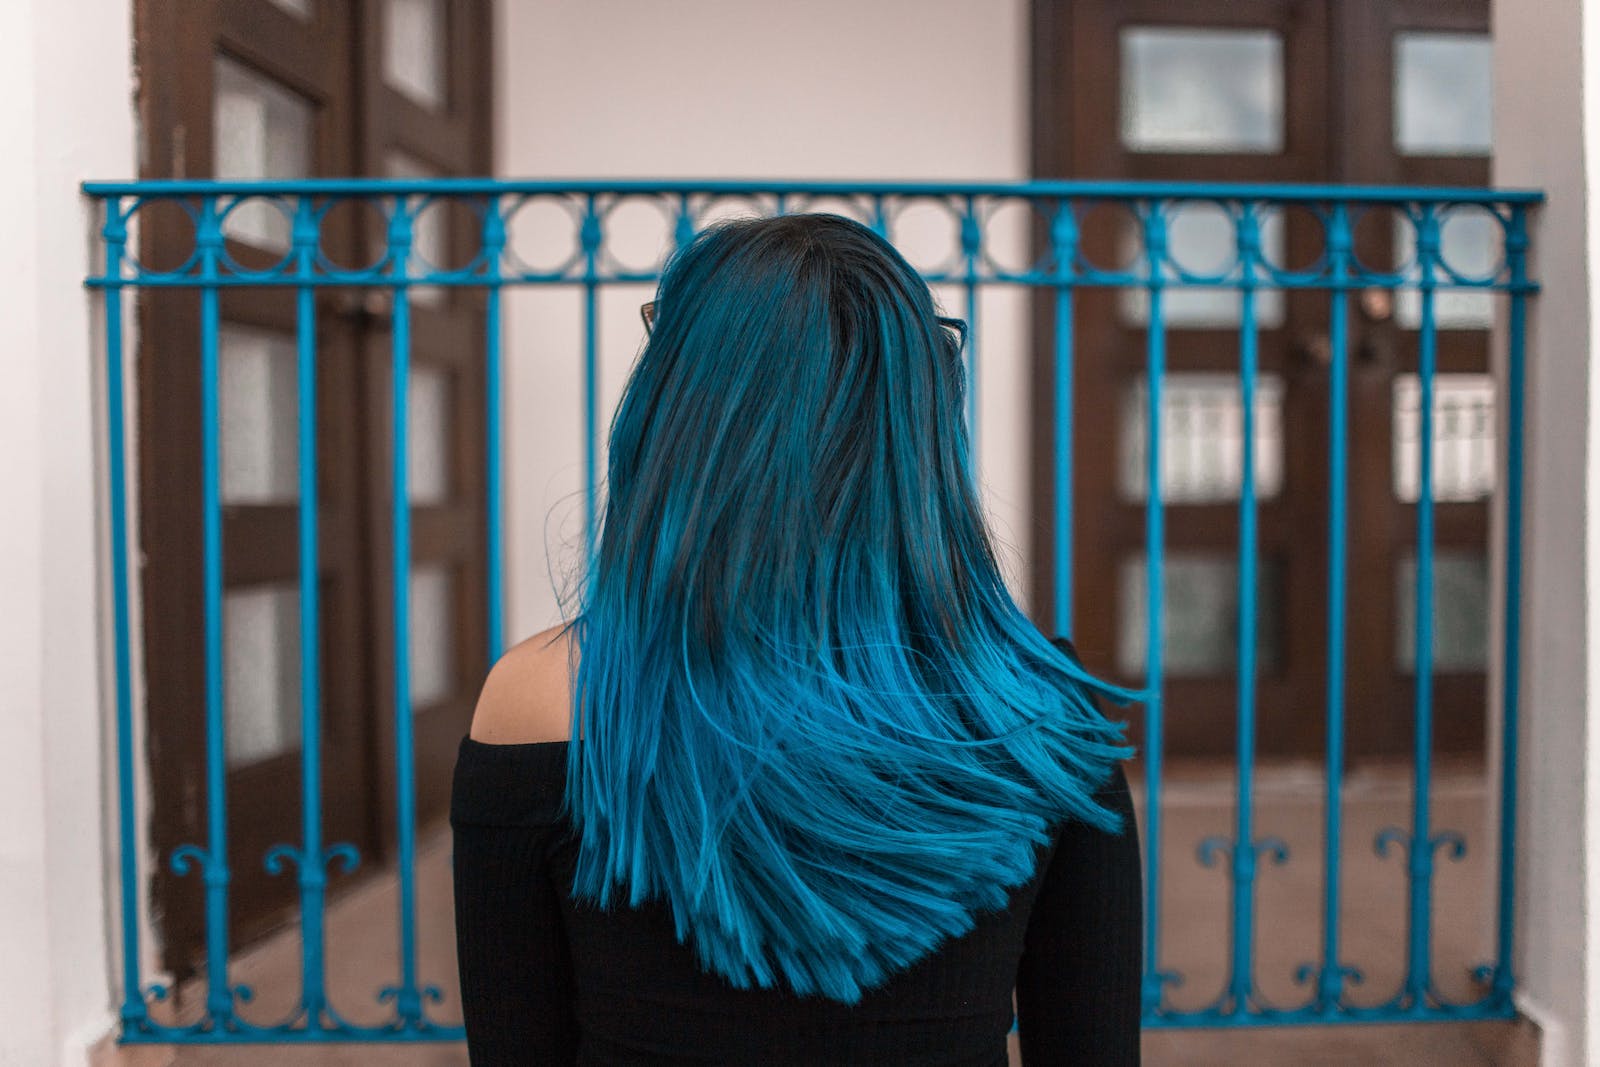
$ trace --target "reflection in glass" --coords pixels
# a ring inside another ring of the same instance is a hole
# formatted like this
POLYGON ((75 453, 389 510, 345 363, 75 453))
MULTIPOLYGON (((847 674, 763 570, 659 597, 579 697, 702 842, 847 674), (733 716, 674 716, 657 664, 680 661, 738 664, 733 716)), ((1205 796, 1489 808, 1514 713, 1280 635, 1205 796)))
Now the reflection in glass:
POLYGON ((232 505, 293 504, 297 499, 297 379, 296 348, 293 339, 285 335, 226 324, 218 332, 219 372, 220 491, 223 503, 232 505))
POLYGON ((305 20, 310 20, 313 14, 313 8, 314 0, 269 0, 276 6, 290 14, 305 20))
POLYGON ((300 741, 300 639, 298 590, 292 585, 230 589, 223 597, 223 640, 225 747, 229 767, 247 765, 299 748, 300 741))
POLYGON ((409 644, 413 711, 420 711, 450 695, 456 688, 456 638, 453 578, 451 571, 443 564, 424 564, 413 567, 410 584, 410 639, 409 644))
MULTIPOLYGON (((1495 491, 1497 473, 1496 464, 1495 387, 1492 377, 1486 374, 1436 374, 1434 380, 1433 411, 1433 499, 1437 501, 1467 501, 1487 498, 1495 491)), ((1420 498, 1421 386, 1416 374, 1398 374, 1393 381, 1392 416, 1392 450, 1393 492, 1401 502, 1414 503, 1420 498)))
POLYGON ((384 76, 389 85, 421 106, 435 110, 441 109, 445 103, 446 39, 444 0, 388 0, 384 14, 384 76))
MULTIPOLYGON (((1168 216, 1167 235, 1169 260, 1191 273, 1216 274, 1239 260, 1234 222, 1226 213, 1201 205, 1182 205, 1168 216)), ((1238 289, 1222 287, 1186 287, 1176 283, 1163 290, 1163 322, 1169 327, 1196 328, 1237 328, 1241 322, 1241 304, 1238 289)), ((1262 256, 1271 264, 1286 263, 1284 215, 1280 209, 1268 208, 1257 211, 1262 256)), ((1120 316, 1127 325, 1139 327, 1147 326, 1149 315, 1149 292, 1143 287, 1122 288, 1118 294, 1120 316)), ((1285 305, 1284 290, 1259 287, 1256 299, 1256 321, 1259 328, 1272 329, 1282 325, 1285 305)), ((1135 273, 1143 273, 1145 256, 1137 223, 1124 230, 1119 263, 1132 263, 1135 273)))
MULTIPOLYGON (((1195 504, 1237 500, 1243 484, 1243 409, 1238 376, 1226 372, 1172 373, 1163 378, 1161 433, 1161 490, 1164 503, 1195 504)), ((1283 480, 1283 381, 1272 374, 1257 376, 1255 419, 1255 487, 1259 499, 1270 499, 1280 492, 1283 480)), ((1141 380, 1123 393, 1119 437, 1119 489, 1127 500, 1142 501, 1146 492, 1147 383, 1141 380)))
POLYGON ((1157 27, 1134 27, 1121 31, 1122 141, 1129 150, 1145 152, 1242 152, 1275 153, 1282 149, 1284 96, 1281 38, 1271 31, 1157 27))
MULTIPOLYGON (((1164 557, 1162 651, 1165 674, 1170 677, 1226 676, 1236 672, 1238 644, 1238 570, 1233 555, 1173 552, 1164 557)), ((1146 655, 1146 560, 1142 555, 1123 559, 1119 573, 1117 663, 1122 676, 1132 679, 1144 676, 1146 655)), ((1281 581, 1277 561, 1263 558, 1258 565, 1257 604, 1257 663, 1263 674, 1275 670, 1279 659, 1281 581)))
POLYGON ((1487 34, 1405 32, 1395 37, 1394 96, 1395 146, 1402 155, 1489 155, 1492 142, 1492 51, 1490 38, 1487 34))
POLYGON ((451 490, 450 467, 451 450, 450 381, 448 373, 436 367, 413 363, 408 389, 409 419, 407 450, 409 499, 414 506, 438 505, 447 502, 451 490))
MULTIPOLYGON (((1433 607, 1433 667, 1436 672, 1473 672, 1486 670, 1488 649, 1488 570, 1486 558, 1480 551, 1435 550, 1433 561, 1434 602, 1433 607)), ((1413 552, 1398 561, 1395 571, 1396 666, 1404 673, 1414 673, 1416 666, 1416 596, 1417 562, 1413 552)))
MULTIPOLYGON (((228 58, 219 56, 214 65, 213 170, 219 180, 290 179, 309 176, 313 157, 313 108, 305 98, 228 58)), ((226 235, 270 250, 288 250, 290 239, 290 220, 283 206, 267 200, 250 200, 239 205, 228 216, 224 226, 226 235)))

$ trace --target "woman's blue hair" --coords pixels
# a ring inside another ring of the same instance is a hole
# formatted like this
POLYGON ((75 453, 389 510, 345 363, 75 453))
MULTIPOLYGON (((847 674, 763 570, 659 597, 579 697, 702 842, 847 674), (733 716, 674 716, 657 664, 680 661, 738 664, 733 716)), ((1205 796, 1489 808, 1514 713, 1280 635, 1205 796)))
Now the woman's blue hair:
POLYGON ((1124 821, 1093 798, 1116 762, 1135 752, 1095 706, 1094 690, 1125 700, 1037 630, 1009 596, 993 553, 971 472, 960 341, 939 319, 931 290, 889 243, 863 225, 832 214, 731 221, 705 231, 670 259, 659 286, 656 321, 611 423, 603 523, 572 626, 578 649, 566 808, 580 837, 574 895, 604 907, 662 899, 704 966, 741 988, 778 984, 847 1003, 974 924, 975 913, 1005 907, 1009 889, 1028 880, 1054 823, 1071 817, 1117 833, 1124 821))

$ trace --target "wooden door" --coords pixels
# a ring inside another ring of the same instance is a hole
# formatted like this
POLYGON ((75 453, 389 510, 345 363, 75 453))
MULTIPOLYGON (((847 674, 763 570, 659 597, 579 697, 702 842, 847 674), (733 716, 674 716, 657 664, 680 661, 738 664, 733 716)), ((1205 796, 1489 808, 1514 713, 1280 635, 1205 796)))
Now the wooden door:
MULTIPOLYGON (((1486 78, 1487 5, 1479 0, 1234 0, 1038 0, 1035 5, 1034 168, 1038 177, 1273 182, 1480 184, 1487 178, 1487 142, 1449 144, 1450 129, 1401 133, 1418 109, 1418 81, 1486 78)), ((1167 372, 1163 382, 1163 492, 1167 517, 1164 639, 1166 748, 1173 756, 1227 757, 1235 750, 1238 494, 1245 473, 1239 468, 1238 295, 1167 292, 1167 372)), ((1255 402, 1260 537, 1258 751, 1267 756, 1316 756, 1325 738, 1328 382, 1328 300, 1324 293, 1265 291, 1258 298, 1260 371, 1255 402)), ((1415 422, 1415 304, 1374 293, 1358 300, 1352 320, 1349 727, 1351 758, 1404 755, 1412 739, 1406 605, 1416 508, 1405 497, 1416 441, 1396 443, 1415 422)), ((1145 303, 1139 294, 1083 289, 1077 299, 1074 638, 1091 666, 1132 685, 1143 681, 1143 616, 1145 303)), ((1440 502, 1439 616, 1484 620, 1486 489, 1464 473, 1452 491, 1472 499, 1440 502)), ((1437 743, 1443 751, 1481 752, 1484 690, 1483 637, 1459 626, 1438 646, 1437 743)), ((1173 255, 1200 270, 1230 258, 1232 233, 1220 210, 1196 204, 1169 218, 1173 255)), ((1470 424, 1483 409, 1484 330, 1468 326, 1441 333, 1441 369, 1480 376, 1447 382, 1470 424)), ((1287 209, 1262 218, 1265 253, 1278 264, 1304 266, 1321 255, 1322 229, 1310 212, 1287 209)), ((1116 263, 1131 251, 1135 223, 1128 212, 1096 210, 1084 220, 1085 252, 1099 263, 1116 263)), ((1049 412, 1035 420, 1040 547, 1051 545, 1049 412)), ((1377 211, 1357 224, 1358 254, 1374 265, 1395 253, 1393 219, 1377 211)), ((1046 566, 1033 592, 1040 617, 1047 617, 1052 577, 1046 566)), ((1037 376, 1050 396, 1047 335, 1037 376)))
MULTIPOLYGON (((466 0, 349 3, 344 0, 141 0, 136 17, 145 152, 141 176, 240 179, 387 174, 373 153, 410 114, 389 83, 408 79, 425 87, 432 55, 483 47, 489 9, 466 0), (398 8, 398 30, 384 19, 398 8)), ((224 592, 222 616, 231 940, 236 946, 290 917, 298 896, 294 875, 268 875, 262 861, 271 845, 301 840, 301 779, 294 293, 288 289, 226 288, 220 298, 219 369, 224 592)), ((316 302, 323 830, 325 841, 355 844, 368 871, 381 867, 394 827, 392 640, 388 625, 387 508, 377 489, 389 455, 383 391, 386 324, 348 291, 329 289, 316 302)), ((200 468, 200 298, 196 292, 168 289, 140 292, 139 404, 140 494, 147 724, 152 790, 153 898, 166 966, 181 979, 198 964, 206 916, 199 878, 174 876, 166 860, 180 844, 205 842, 207 809, 200 468)), ((481 448, 472 438, 474 381, 481 380, 482 338, 467 302, 452 316, 418 313, 421 407, 436 401, 425 375, 436 362, 454 367, 459 414, 450 414, 446 456, 423 451, 421 492, 448 485, 448 501, 423 500, 417 514, 419 559, 447 561, 457 574, 446 617, 423 608, 416 658, 448 666, 419 713, 418 816, 437 818, 447 789, 450 752, 466 723, 461 690, 482 675, 483 643, 481 448)), ((430 140, 418 151, 443 172, 481 172, 487 168, 487 61, 449 60, 451 138, 430 140)), ((289 246, 288 218, 270 203, 250 203, 228 215, 226 253, 250 267, 275 263, 289 246)), ((194 224, 175 207, 141 214, 140 255, 151 265, 177 265, 194 246, 194 224)), ((322 227, 321 250, 337 263, 361 263, 376 239, 370 211, 332 209, 322 227)), ((424 574, 422 600, 437 601, 424 574)))

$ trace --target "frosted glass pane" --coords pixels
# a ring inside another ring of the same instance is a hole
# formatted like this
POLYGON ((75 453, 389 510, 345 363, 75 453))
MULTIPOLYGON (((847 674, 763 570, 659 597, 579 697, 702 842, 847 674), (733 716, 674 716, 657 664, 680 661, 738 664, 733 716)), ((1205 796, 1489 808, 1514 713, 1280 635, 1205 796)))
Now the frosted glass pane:
MULTIPOLYGON (((1467 501, 1485 498, 1493 494, 1497 479, 1496 461, 1495 386, 1491 376, 1480 374, 1436 374, 1433 401, 1433 499, 1437 501, 1467 501)), ((1393 381, 1392 436, 1394 493, 1399 500, 1414 504, 1420 497, 1421 386, 1417 374, 1400 374, 1393 381)))
MULTIPOLYGON (((313 159, 314 112, 310 103, 303 97, 228 58, 218 56, 214 65, 213 167, 216 178, 224 180, 285 179, 308 177, 313 159)), ((228 215, 224 225, 227 236, 269 249, 288 249, 290 238, 289 218, 281 206, 267 200, 251 200, 241 204, 228 215)))
POLYGON ((295 586, 251 588, 227 591, 223 599, 224 710, 227 764, 236 766, 257 762, 300 747, 300 661, 299 595, 295 586))
POLYGON ((445 102, 446 56, 445 10, 442 0, 387 0, 384 21, 384 78, 390 86, 424 107, 440 110, 445 102))
POLYGON ((409 499, 413 505, 433 505, 447 501, 450 494, 451 425, 450 410, 451 389, 449 374, 434 367, 413 365, 408 390, 409 409, 408 470, 409 499))
POLYGON ((1395 142, 1398 152, 1407 155, 1489 155, 1492 142, 1492 49, 1489 35, 1457 33, 1400 33, 1395 39, 1394 92, 1395 142))
MULTIPOLYGON (((1224 373, 1181 373, 1164 376, 1162 389, 1161 456, 1162 499, 1167 503, 1190 504, 1238 500, 1243 483, 1243 409, 1238 376, 1224 373)), ((1280 493, 1283 480, 1283 381, 1276 376, 1262 375, 1257 378, 1255 413, 1255 487, 1259 499, 1270 499, 1280 493)), ((1123 393, 1120 427, 1119 484, 1123 497, 1132 500, 1145 499, 1148 385, 1141 380, 1123 393)))
MULTIPOLYGON (((1459 209, 1444 216, 1440 221, 1440 259, 1452 270, 1464 277, 1477 279, 1488 276, 1502 260, 1503 233, 1498 222, 1484 211, 1459 209)), ((1488 329, 1493 321, 1494 297, 1489 291, 1439 289, 1435 291, 1434 309, 1436 327, 1448 329, 1488 329)), ((1421 323, 1421 293, 1413 287, 1397 291, 1395 308, 1397 320, 1402 327, 1415 330, 1421 323)), ((1396 263, 1410 263, 1416 256, 1415 226, 1405 218, 1397 216, 1395 224, 1396 263)), ((1409 284, 1414 286, 1420 281, 1420 269, 1413 265, 1409 273, 1409 284)), ((1442 283, 1447 279, 1435 268, 1435 279, 1442 283)))
MULTIPOLYGON (((449 235, 446 204, 436 204, 414 216, 411 253, 410 273, 414 276, 428 271, 448 268, 449 235)), ((427 179, 440 177, 439 171, 403 152, 391 151, 385 156, 388 177, 404 179, 427 179)), ((442 304, 446 295, 443 287, 422 285, 411 288, 411 297, 414 303, 432 307, 442 304)))
MULTIPOLYGON (((1162 639, 1164 674, 1169 677, 1234 675, 1237 667, 1238 571, 1233 556, 1171 553, 1164 562, 1162 639)), ((1119 572, 1117 663, 1122 674, 1130 679, 1143 677, 1146 667, 1146 560, 1142 555, 1124 559, 1119 572)), ((1257 664, 1262 672, 1274 671, 1278 660, 1281 584, 1275 560, 1261 560, 1257 573, 1257 664)))
POLYGON ((291 337, 224 324, 219 331, 219 421, 222 501, 236 506, 297 502, 297 394, 296 347, 291 337))
MULTIPOLYGON (((1486 559, 1481 553, 1447 550, 1435 552, 1433 562, 1434 585, 1433 636, 1433 669, 1437 672, 1469 672, 1486 670, 1488 643, 1488 572, 1486 559)), ((1417 563, 1414 554, 1400 560, 1395 571, 1396 665, 1405 673, 1416 671, 1416 593, 1417 563)))
POLYGON ((410 583, 410 657, 413 710, 421 710, 447 697, 456 689, 455 664, 454 588, 451 572, 443 565, 425 565, 413 568, 410 583))
POLYGON ((1241 152, 1276 153, 1282 149, 1284 84, 1281 39, 1271 31, 1137 27, 1121 31, 1122 142, 1130 150, 1148 152, 1241 152))
MULTIPOLYGON (((1214 275, 1238 260, 1236 227, 1232 220, 1220 211, 1187 206, 1169 216, 1167 231, 1170 258, 1187 271, 1214 275)), ((1240 294, 1237 289, 1184 287, 1175 282, 1163 292, 1163 319, 1169 327, 1198 328, 1237 328, 1241 322, 1240 294)), ((1283 212, 1271 209, 1258 215, 1262 255, 1272 264, 1285 264, 1285 233, 1283 212)), ((1257 289, 1256 321, 1259 328, 1272 329, 1282 325, 1285 303, 1282 289, 1257 289)), ((1144 327, 1149 320, 1149 294, 1145 288, 1129 288, 1119 291, 1120 316, 1128 325, 1144 327)), ((1123 231, 1121 262, 1135 264, 1135 270, 1142 270, 1144 253, 1138 231, 1131 226, 1123 231)))

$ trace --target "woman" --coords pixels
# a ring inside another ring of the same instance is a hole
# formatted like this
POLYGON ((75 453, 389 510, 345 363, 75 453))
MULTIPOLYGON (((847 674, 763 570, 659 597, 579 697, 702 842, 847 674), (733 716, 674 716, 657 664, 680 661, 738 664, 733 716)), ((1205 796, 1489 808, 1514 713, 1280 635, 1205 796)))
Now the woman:
POLYGON ((929 288, 888 242, 850 219, 819 214, 729 222, 702 233, 666 266, 645 346, 611 425, 604 521, 574 621, 516 647, 491 672, 457 763, 452 809, 458 950, 468 1044, 475 1065, 593 1063, 1004 1065, 1014 1000, 1024 1064, 1131 1065, 1139 1060, 1140 866, 1134 817, 1120 761, 1134 753, 1095 705, 1095 690, 1121 698, 1028 623, 1002 584, 970 471, 959 322, 939 318, 929 288))

